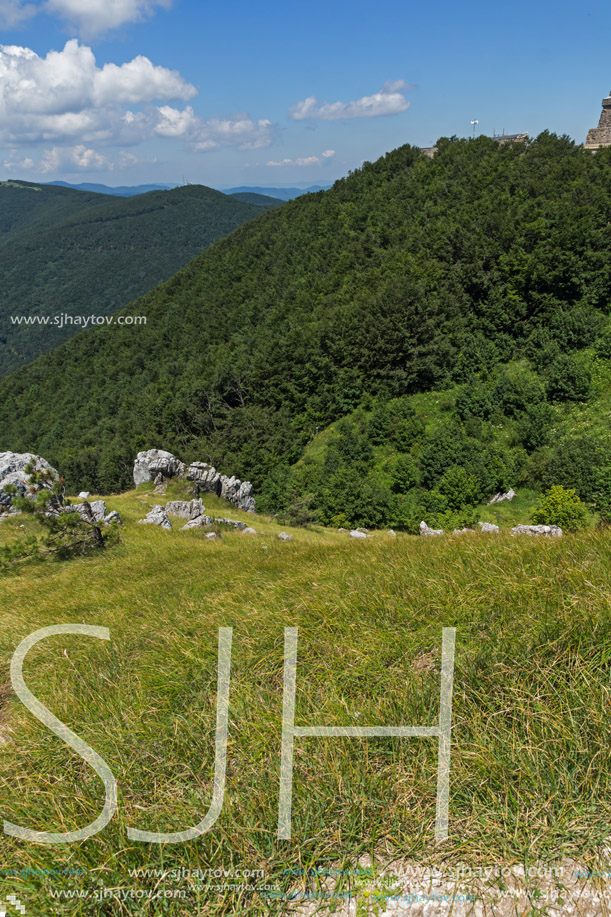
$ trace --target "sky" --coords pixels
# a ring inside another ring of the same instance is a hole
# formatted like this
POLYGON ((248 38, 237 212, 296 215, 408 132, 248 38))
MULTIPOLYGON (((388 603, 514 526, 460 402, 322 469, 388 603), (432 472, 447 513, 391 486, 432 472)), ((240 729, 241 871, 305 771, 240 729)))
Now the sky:
POLYGON ((588 129, 598 124, 602 98, 611 91, 611 4, 606 0, 494 3, 331 0, 253 2, 241 0, 0 0, 0 179, 17 178, 33 181, 99 182, 114 185, 202 183, 214 187, 325 184, 405 143, 429 147, 441 136, 470 136, 474 118, 477 134, 554 131, 583 143, 588 129))

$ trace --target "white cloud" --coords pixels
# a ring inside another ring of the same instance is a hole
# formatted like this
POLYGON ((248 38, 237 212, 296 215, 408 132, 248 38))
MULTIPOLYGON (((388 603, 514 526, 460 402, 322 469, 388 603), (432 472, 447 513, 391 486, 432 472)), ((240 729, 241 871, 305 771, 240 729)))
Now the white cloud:
POLYGON ((294 158, 285 158, 279 161, 269 160, 266 166, 275 167, 293 166, 304 167, 315 165, 319 165, 326 161, 330 161, 335 155, 335 151, 328 149, 323 152, 321 156, 313 155, 294 158))
POLYGON ((196 88, 184 80, 178 72, 155 66, 146 57, 140 56, 120 66, 110 63, 98 68, 92 49, 72 38, 62 51, 50 51, 43 59, 30 49, 16 46, 0 46, 0 141, 13 143, 53 140, 80 136, 83 140, 106 139, 124 133, 128 139, 138 117, 120 107, 126 104, 145 104, 157 100, 190 98, 197 93, 196 88))
POLYGON ((19 0, 0 0, 0 28, 11 28, 21 23, 32 16, 37 12, 37 8, 31 3, 24 3, 19 0))
POLYGON ((37 169, 44 174, 63 172, 84 171, 103 171, 110 170, 114 167, 108 157, 82 144, 69 148, 54 148, 45 152, 42 160, 37 169))
POLYGON ((18 171, 32 171, 38 174, 64 173, 74 173, 87 171, 100 172, 120 170, 137 165, 156 163, 156 159, 143 160, 131 153, 121 151, 117 160, 114 160, 107 155, 81 144, 70 147, 55 147, 44 150, 41 160, 36 161, 31 157, 20 158, 16 155, 2 163, 6 169, 18 171))
POLYGON ((213 118, 205 120, 198 117, 188 105, 183 111, 169 106, 158 107, 159 119, 154 129, 158 135, 169 137, 182 137, 196 151, 206 151, 229 147, 235 147, 239 149, 257 149, 269 146, 273 138, 273 123, 266 119, 254 121, 246 115, 238 115, 226 118, 213 118))
POLYGON ((379 91, 369 96, 364 96, 358 100, 345 103, 340 101, 332 103, 325 102, 319 103, 315 97, 309 97, 293 106, 289 110, 289 117, 295 120, 306 120, 310 119, 327 120, 333 120, 383 116, 405 112, 411 104, 405 97, 404 92, 413 87, 403 81, 387 81, 379 91))
POLYGON ((172 4, 172 0, 47 0, 44 7, 47 11, 57 14, 78 30, 80 34, 86 37, 91 37, 101 34, 130 22, 142 21, 152 15, 158 7, 168 9, 172 4))
POLYGON ((267 119, 253 120, 247 114, 201 119, 189 104, 181 108, 167 103, 179 100, 185 102, 197 94, 196 88, 185 80, 178 71, 156 66, 142 55, 120 65, 108 63, 98 67, 92 48, 71 38, 62 51, 51 51, 43 58, 27 47, 0 45, 0 147, 44 145, 47 150, 39 168, 46 173, 60 168, 93 169, 114 168, 114 163, 95 151, 99 146, 132 146, 154 138, 178 138, 192 151, 207 151, 231 147, 244 150, 264 148, 272 144, 275 126, 267 119))

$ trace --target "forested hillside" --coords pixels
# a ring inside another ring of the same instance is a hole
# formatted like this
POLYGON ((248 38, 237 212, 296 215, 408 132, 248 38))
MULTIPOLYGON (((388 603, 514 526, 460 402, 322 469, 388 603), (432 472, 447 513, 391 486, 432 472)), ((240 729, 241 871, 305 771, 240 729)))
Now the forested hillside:
POLYGON ((592 155, 568 140, 544 133, 530 144, 500 145, 489 139, 440 141, 433 161, 407 145, 337 182, 329 191, 307 195, 269 212, 220 241, 161 286, 130 305, 126 312, 149 317, 146 327, 102 329, 85 333, 0 383, 0 425, 3 449, 38 451, 67 475, 71 484, 102 492, 127 486, 135 452, 158 445, 189 459, 206 459, 255 483, 261 509, 288 512, 293 518, 412 527, 416 518, 462 517, 498 490, 517 483, 536 490, 557 483, 574 488, 599 512, 611 494, 611 464, 607 461, 611 282, 611 150, 592 155))
POLYGON ((197 185, 123 198, 55 186, 15 182, 0 183, 0 284, 3 292, 0 307, 0 376, 52 349, 83 328, 69 324, 13 324, 10 316, 108 316, 170 276, 215 241, 262 212, 262 208, 197 185))

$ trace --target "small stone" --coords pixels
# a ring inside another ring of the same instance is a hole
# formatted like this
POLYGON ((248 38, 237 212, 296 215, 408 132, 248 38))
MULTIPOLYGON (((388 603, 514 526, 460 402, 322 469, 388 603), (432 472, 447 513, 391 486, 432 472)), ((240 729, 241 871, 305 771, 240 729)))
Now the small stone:
POLYGON ((206 538, 212 540, 217 538, 217 534, 213 532, 208 532, 210 533, 206 533, 206 538))
POLYGON ((105 524, 110 524, 115 523, 122 526, 122 521, 120 516, 117 511, 113 511, 107 515, 104 520, 105 524))
POLYGON ((426 537, 430 537, 441 536, 444 534, 442 529, 438 529, 438 530, 430 528, 424 521, 421 521, 419 528, 420 530, 420 535, 426 537))
POLYGON ((242 534, 252 535, 256 535, 258 533, 253 529, 255 528, 250 527, 246 527, 242 529, 242 534))
POLYGON ((293 536, 284 532, 282 532, 277 536, 279 540, 286 542, 292 541, 293 540, 293 536))
POLYGON ((84 492, 79 493, 78 498, 84 500, 88 500, 91 495, 91 493, 86 491, 82 491, 84 492))
POLYGON ((390 529, 388 532, 389 535, 395 537, 396 537, 396 533, 394 530, 390 529))
POLYGON ((181 531, 193 529, 211 525, 213 520, 208 516, 203 514, 191 520, 181 527, 181 531))
POLYGON ((138 520, 140 524, 151 524, 156 525, 166 530, 171 530, 172 526, 169 518, 166 514, 161 506, 155 504, 144 519, 138 520))
POLYGON ((354 530, 350 531, 350 537, 356 539, 365 539, 368 537, 367 534, 358 530, 354 530))
POLYGON ((482 533, 499 533, 500 530, 498 526, 494 524, 485 522, 478 522, 482 533))

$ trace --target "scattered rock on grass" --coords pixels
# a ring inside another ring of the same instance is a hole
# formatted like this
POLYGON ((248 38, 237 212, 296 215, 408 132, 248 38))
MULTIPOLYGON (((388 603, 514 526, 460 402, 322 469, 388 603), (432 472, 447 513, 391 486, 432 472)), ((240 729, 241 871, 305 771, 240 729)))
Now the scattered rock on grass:
POLYGON ((368 537, 367 534, 358 530, 354 530, 350 531, 350 537, 356 539, 365 539, 368 537))
POLYGON ((504 493, 500 492, 495 495, 489 502, 488 500, 488 505, 492 505, 507 501, 511 502, 516 495, 516 493, 512 488, 508 492, 504 493))
POLYGON ((171 530, 172 526, 169 518, 162 507, 158 505, 154 505, 144 519, 138 520, 140 524, 150 524, 159 526, 167 530, 171 530))
POLYGON ((483 522, 478 522, 479 525, 482 533, 499 533, 499 526, 491 523, 483 522))
POLYGON ((208 515, 203 514, 192 519, 185 525, 181 527, 181 531, 193 529, 208 526, 212 524, 212 520, 208 515))
POLYGON ((195 519, 204 514, 205 508, 201 499, 195 499, 190 501, 171 501, 167 502, 164 509, 167 515, 174 516, 191 520, 195 519))
POLYGON ((522 534, 530 536, 563 537, 563 531, 560 527, 553 525, 526 525, 520 524, 511 529, 511 534, 513 535, 522 534))
POLYGON ((277 536, 279 540, 286 542, 292 541, 293 540, 293 536, 284 532, 282 532, 277 536))
POLYGON ((444 534, 442 529, 438 529, 438 530, 430 528, 424 521, 421 521, 419 528, 420 530, 420 535, 426 537, 441 536, 444 534))

